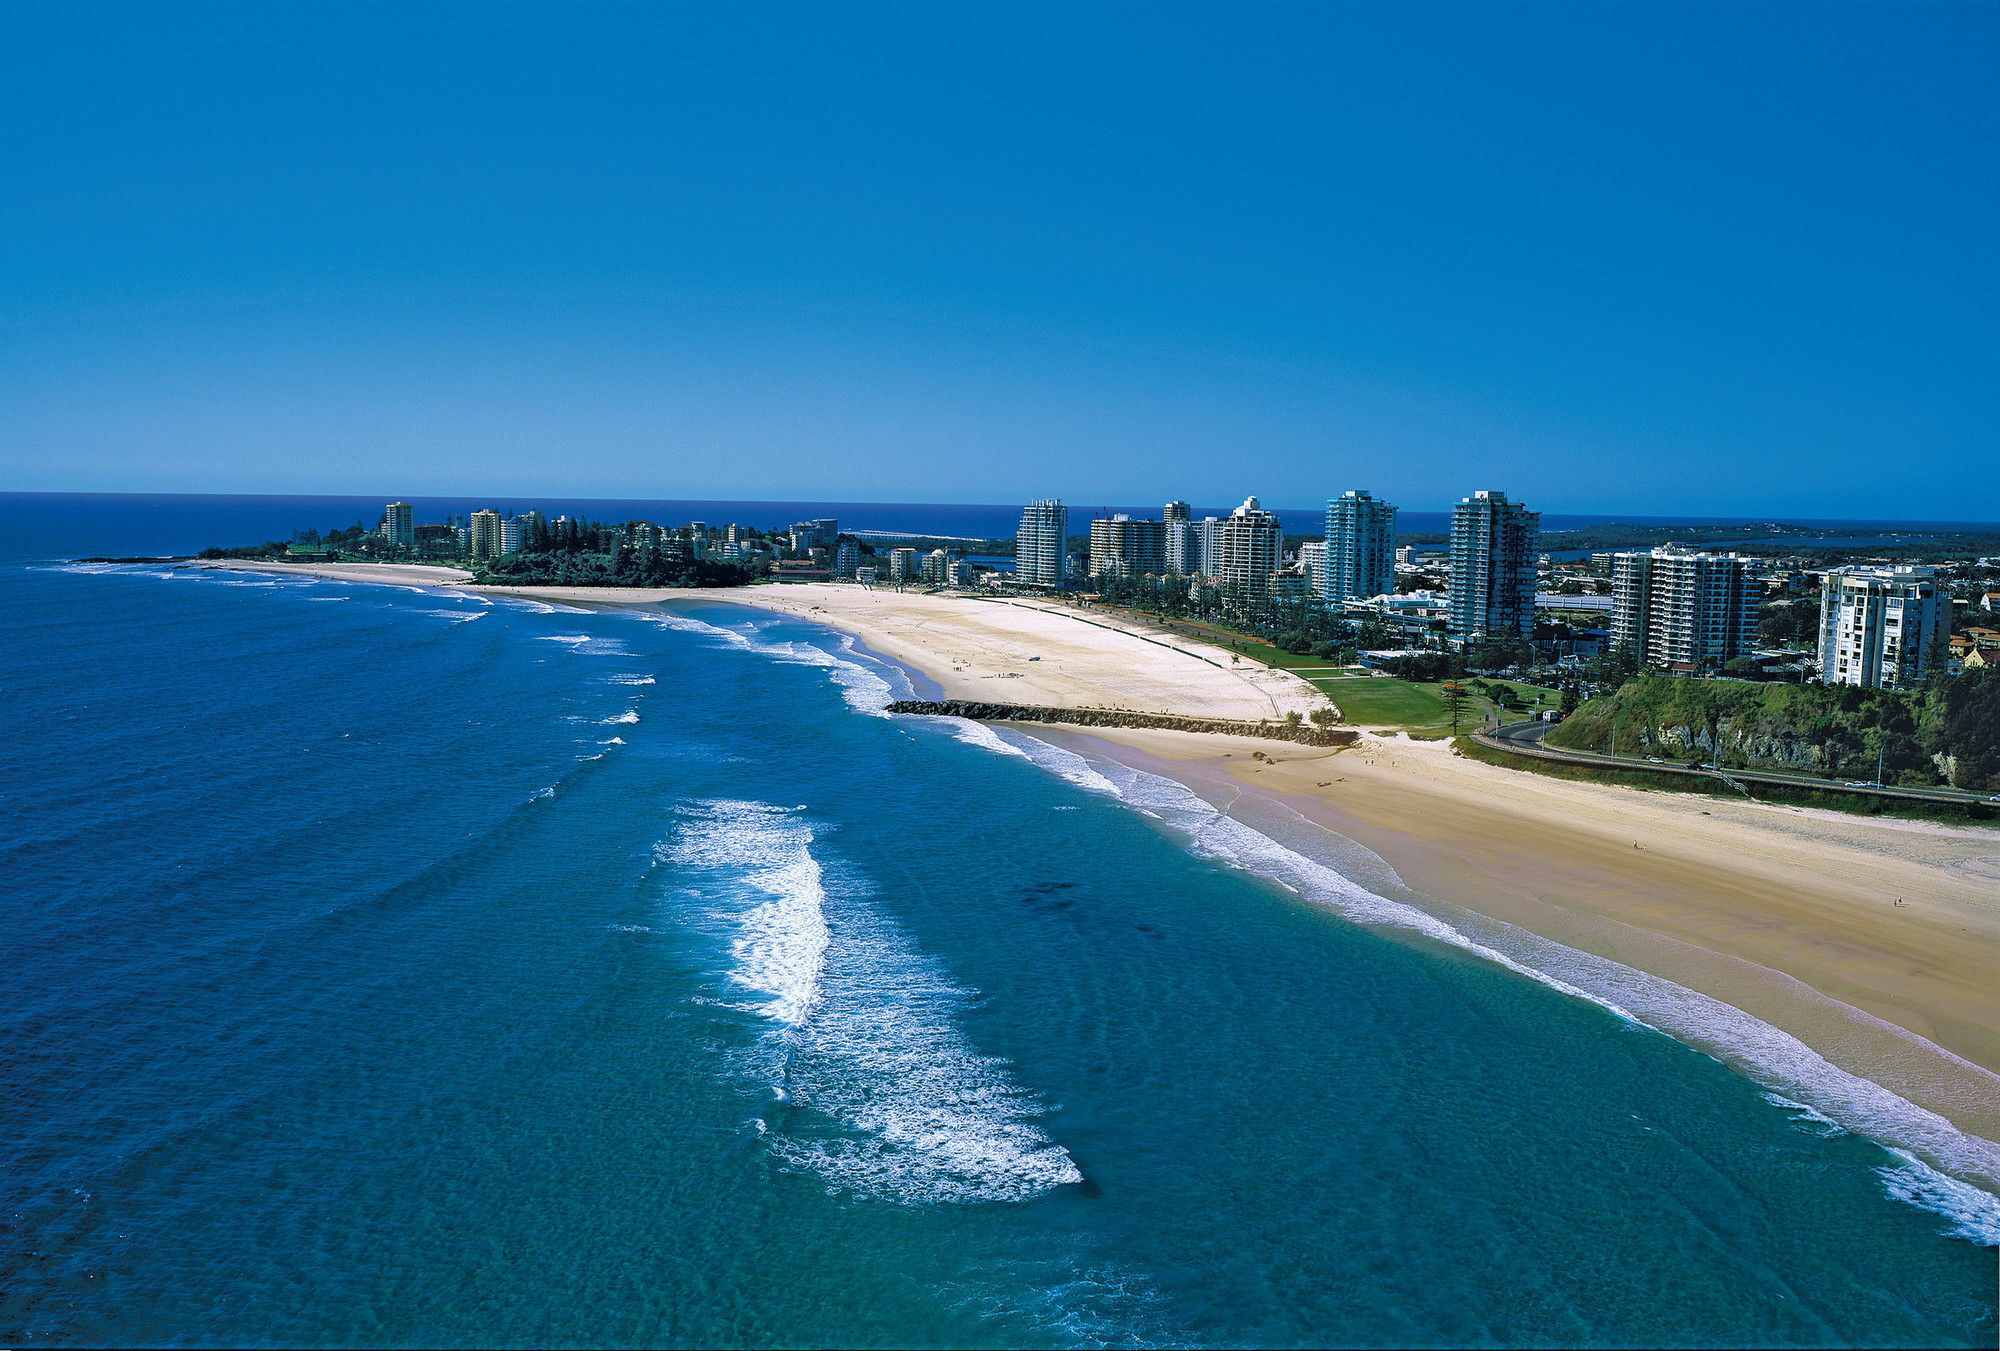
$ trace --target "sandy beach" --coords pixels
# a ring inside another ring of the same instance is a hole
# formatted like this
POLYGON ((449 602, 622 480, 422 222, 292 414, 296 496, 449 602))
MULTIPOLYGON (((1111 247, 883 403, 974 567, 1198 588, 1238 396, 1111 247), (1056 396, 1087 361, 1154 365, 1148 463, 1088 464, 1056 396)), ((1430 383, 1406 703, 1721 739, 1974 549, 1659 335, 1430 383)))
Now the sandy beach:
MULTIPOLYGON (((1694 990, 1788 1034, 1839 1068, 1879 1085, 1986 1141, 2000 1140, 2000 845, 2000 830, 1932 826, 1559 780, 1466 760, 1441 744, 1371 736, 1339 752, 1184 733, 1118 730, 1084 734, 1037 728, 1034 735, 1081 745, 1179 781, 1218 804, 1247 795, 1291 810, 1374 851, 1445 915, 1459 909, 1694 990)), ((690 599, 751 605, 825 623, 934 679, 952 697, 1258 719, 1325 706, 1322 696, 1294 677, 1191 643, 1163 647, 1125 625, 1062 605, 807 585, 718 592, 528 589, 522 595, 573 604, 629 604, 690 599)), ((326 576, 409 585, 454 585, 452 570, 354 566, 298 568, 326 576)), ((1756 1075, 1730 1042, 1648 1017, 1656 1025, 1756 1075)), ((1979 1180, 2000 1187, 2000 1168, 1979 1180)))

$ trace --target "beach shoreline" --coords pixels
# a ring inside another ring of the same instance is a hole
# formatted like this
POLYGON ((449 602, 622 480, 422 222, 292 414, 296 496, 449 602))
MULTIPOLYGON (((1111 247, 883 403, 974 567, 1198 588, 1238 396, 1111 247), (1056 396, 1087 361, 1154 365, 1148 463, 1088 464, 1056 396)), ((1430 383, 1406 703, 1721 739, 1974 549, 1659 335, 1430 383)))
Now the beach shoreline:
MULTIPOLYGON (((1567 950, 1655 979, 1665 990, 1629 981, 1633 1017, 1730 1064, 1748 1077, 1963 1178, 2000 1192, 2000 1015, 2000 831, 1890 822, 1549 778, 1464 759, 1443 743, 1367 735, 1354 748, 1325 749, 1204 733, 1035 726, 1013 730, 1169 779, 1224 809, 1258 803, 1353 841, 1386 861, 1426 910, 1482 940, 1560 964, 1567 950), (1815 1102, 1773 1070, 1772 1048, 1750 1053, 1745 1037, 1674 1007, 1673 989, 1736 1011, 1835 1067, 1951 1124, 1973 1147, 1955 1152, 1871 1122, 1866 1105, 1815 1102)), ((584 606, 644 606, 690 600, 748 606, 819 622, 934 681, 947 697, 1269 718, 1325 704, 1293 677, 1162 649, 1123 627, 1100 627, 1047 607, 822 585, 703 591, 477 587, 477 593, 584 606)), ((454 587, 448 578, 299 565, 275 566, 345 580, 454 587)))

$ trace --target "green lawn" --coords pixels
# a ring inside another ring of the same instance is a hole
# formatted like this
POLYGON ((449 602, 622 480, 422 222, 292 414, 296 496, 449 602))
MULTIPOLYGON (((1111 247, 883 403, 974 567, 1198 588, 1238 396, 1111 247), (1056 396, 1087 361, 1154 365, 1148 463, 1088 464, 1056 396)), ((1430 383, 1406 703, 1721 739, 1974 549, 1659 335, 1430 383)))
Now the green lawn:
MULTIPOLYGON (((1346 722, 1357 727, 1402 729, 1427 740, 1453 734, 1441 685, 1377 676, 1319 676, 1305 673, 1304 678, 1328 695, 1340 708, 1346 722)), ((1514 690, 1527 710, 1508 709, 1502 721, 1524 717, 1534 710, 1536 694, 1542 695, 1542 708, 1555 707, 1559 697, 1555 692, 1513 682, 1494 681, 1493 685, 1514 690)), ((1467 684, 1468 698, 1460 714, 1459 732, 1469 732, 1484 723, 1492 704, 1467 684)))

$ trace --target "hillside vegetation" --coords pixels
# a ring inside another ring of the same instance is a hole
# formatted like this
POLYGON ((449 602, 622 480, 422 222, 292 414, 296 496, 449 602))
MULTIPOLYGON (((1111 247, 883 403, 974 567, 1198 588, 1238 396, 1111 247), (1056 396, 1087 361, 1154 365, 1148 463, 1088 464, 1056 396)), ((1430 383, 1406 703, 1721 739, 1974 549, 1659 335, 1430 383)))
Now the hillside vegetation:
POLYGON ((2000 668, 1940 678, 1924 690, 1905 692, 1838 686, 1767 684, 1638 676, 1626 682, 1614 695, 1588 700, 1547 737, 1550 746, 1603 752, 1611 749, 1615 727, 1617 753, 1712 761, 1727 767, 1781 769, 1873 780, 1879 760, 1884 783, 1918 786, 1941 784, 1982 791, 2000 789, 2000 668))

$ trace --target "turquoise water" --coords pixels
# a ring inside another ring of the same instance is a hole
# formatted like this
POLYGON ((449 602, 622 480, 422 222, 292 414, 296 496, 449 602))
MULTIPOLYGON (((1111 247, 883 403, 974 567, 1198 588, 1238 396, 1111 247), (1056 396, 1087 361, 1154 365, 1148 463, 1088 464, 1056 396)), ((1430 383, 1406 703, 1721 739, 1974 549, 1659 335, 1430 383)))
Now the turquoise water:
POLYGON ((9 734, 0 747, 0 896, 10 976, 0 1094, 0 1339, 13 1344, 534 1344, 1991 1345, 1996 1334, 1991 1218, 1906 1158, 1781 1102, 1704 1054, 1448 943, 1355 925, 1375 865, 1341 854, 1339 882, 1172 785, 1005 733, 879 714, 907 678, 822 629, 722 604, 613 615, 410 590, 137 567, 0 566, 9 734))

